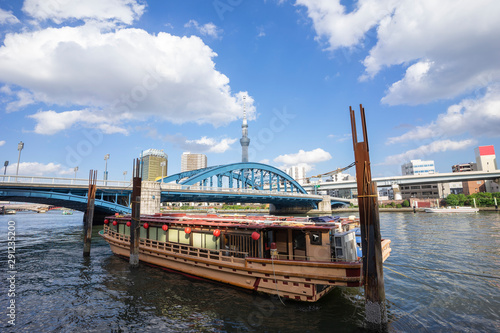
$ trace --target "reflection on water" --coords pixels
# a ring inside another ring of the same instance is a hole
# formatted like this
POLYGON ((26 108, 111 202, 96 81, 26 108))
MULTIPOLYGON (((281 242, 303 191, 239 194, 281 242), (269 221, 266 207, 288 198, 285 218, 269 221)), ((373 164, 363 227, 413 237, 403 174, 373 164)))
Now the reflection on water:
MULTIPOLYGON (((364 314, 363 291, 358 288, 338 288, 317 303, 298 303, 287 300, 284 305, 277 298, 265 295, 257 295, 223 285, 191 279, 142 264, 137 269, 130 268, 127 261, 112 255, 108 245, 97 234, 99 227, 95 227, 90 258, 83 258, 82 214, 63 216, 56 212, 45 214, 18 214, 14 216, 0 216, 0 246, 4 254, 6 247, 6 222, 10 219, 16 220, 17 250, 16 254, 18 275, 16 301, 18 306, 16 330, 12 330, 3 319, 0 329, 6 331, 44 332, 51 331, 114 331, 229 332, 238 331, 325 332, 332 331, 345 332, 362 331, 364 314)), ((392 239, 392 253, 386 264, 413 266, 420 269, 387 265, 384 271, 391 331, 498 331, 500 301, 499 280, 432 271, 442 269, 499 276, 500 213, 484 213, 453 216, 417 213, 380 213, 383 237, 392 239)), ((6 292, 1 291, 0 298, 2 309, 8 301, 6 292)), ((1 270, 6 271, 6 255, 0 258, 1 270)))

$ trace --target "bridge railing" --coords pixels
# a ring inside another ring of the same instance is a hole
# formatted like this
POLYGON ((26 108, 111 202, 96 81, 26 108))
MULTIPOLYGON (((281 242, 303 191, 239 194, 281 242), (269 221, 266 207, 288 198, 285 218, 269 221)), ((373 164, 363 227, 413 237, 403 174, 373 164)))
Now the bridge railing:
POLYGON ((257 190, 253 189, 233 188, 226 188, 212 187, 192 185, 181 185, 179 184, 161 183, 161 191, 177 190, 199 192, 226 193, 242 194, 257 195, 265 195, 299 197, 321 197, 313 195, 294 192, 288 192, 273 190, 257 190))
MULTIPOLYGON (((27 184, 54 185, 67 185, 88 186, 90 180, 86 179, 69 178, 51 177, 26 176, 0 175, 0 182, 6 183, 27 184)), ((97 180, 97 186, 122 187, 131 187, 131 181, 99 180, 97 180)))

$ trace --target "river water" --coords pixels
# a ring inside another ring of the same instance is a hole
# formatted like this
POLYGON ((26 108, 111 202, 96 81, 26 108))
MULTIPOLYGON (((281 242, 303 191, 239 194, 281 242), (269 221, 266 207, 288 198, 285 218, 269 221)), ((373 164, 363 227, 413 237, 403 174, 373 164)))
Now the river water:
MULTIPOLYGON (((82 214, 78 213, 70 216, 55 212, 43 214, 20 213, 0 218, 0 332, 234 332, 363 332, 364 305, 363 290, 359 288, 338 288, 317 303, 302 303, 287 301, 283 304, 275 297, 250 293, 222 285, 191 279, 142 264, 137 269, 131 269, 127 261, 112 255, 108 245, 96 233, 102 227, 95 227, 90 258, 83 258, 82 214), (15 267, 8 267, 8 221, 15 221, 15 267), (12 311, 7 308, 15 300, 15 322, 7 316, 12 311), (11 269, 15 269, 15 281, 9 281, 11 269), (14 285, 15 295, 10 294, 14 285)), ((392 252, 384 267, 386 295, 391 332, 500 332, 500 213, 482 212, 477 214, 449 215, 418 213, 380 213, 382 236, 392 240, 392 252), (441 272, 436 269, 461 273, 441 272)))

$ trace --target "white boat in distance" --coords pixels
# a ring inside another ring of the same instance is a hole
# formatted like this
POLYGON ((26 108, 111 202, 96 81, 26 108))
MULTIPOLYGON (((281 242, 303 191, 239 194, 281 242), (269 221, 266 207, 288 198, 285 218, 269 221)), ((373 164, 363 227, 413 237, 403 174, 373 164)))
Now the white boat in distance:
POLYGON ((468 207, 453 206, 453 207, 432 208, 425 208, 425 212, 430 213, 474 213, 479 211, 479 209, 478 208, 468 207))

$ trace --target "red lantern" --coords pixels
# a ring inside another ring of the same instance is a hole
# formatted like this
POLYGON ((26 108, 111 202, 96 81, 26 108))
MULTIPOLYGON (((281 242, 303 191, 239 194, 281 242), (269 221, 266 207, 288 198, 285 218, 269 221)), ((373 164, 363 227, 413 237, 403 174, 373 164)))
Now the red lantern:
POLYGON ((257 232, 253 232, 251 236, 253 240, 258 240, 260 238, 260 234, 257 232))
POLYGON ((108 218, 107 220, 106 218, 104 221, 104 224, 108 224, 109 222, 108 218))
POLYGON ((219 237, 221 233, 222 232, 218 229, 216 229, 213 231, 213 235, 216 237, 219 237))
POLYGON ((130 227, 131 226, 131 222, 129 220, 126 224, 127 227, 130 227))
POLYGON ((115 213, 115 216, 119 216, 119 213, 115 213))
POLYGON ((144 223, 143 226, 146 230, 147 229, 149 228, 149 224, 148 223, 144 223))
POLYGON ((117 225, 117 221, 113 221, 112 223, 114 227, 115 226, 117 225))
POLYGON ((184 230, 186 234, 190 234, 191 232, 191 228, 190 227, 186 227, 184 230))
POLYGON ((168 225, 163 225, 162 228, 163 231, 167 231, 168 229, 168 225))

